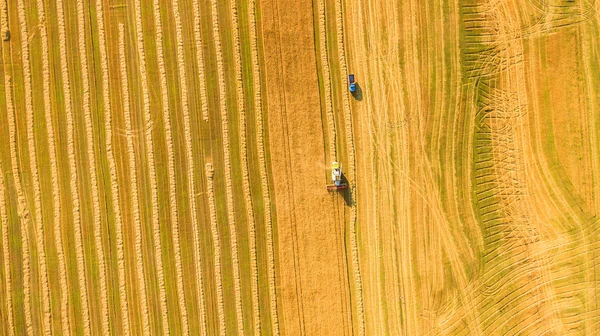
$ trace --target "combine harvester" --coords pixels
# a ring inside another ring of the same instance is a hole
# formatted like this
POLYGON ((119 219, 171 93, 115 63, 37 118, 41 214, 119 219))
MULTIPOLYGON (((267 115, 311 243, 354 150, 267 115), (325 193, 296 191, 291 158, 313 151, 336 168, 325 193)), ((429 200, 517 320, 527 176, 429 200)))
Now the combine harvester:
POLYGON ((342 168, 341 165, 337 162, 333 162, 332 165, 332 180, 333 184, 331 184, 327 185, 327 190, 329 191, 333 191, 347 188, 347 182, 346 184, 343 180, 342 168))
POLYGON ((356 92, 357 85, 355 81, 355 75, 353 74, 349 74, 348 78, 349 84, 349 89, 352 93, 356 92))

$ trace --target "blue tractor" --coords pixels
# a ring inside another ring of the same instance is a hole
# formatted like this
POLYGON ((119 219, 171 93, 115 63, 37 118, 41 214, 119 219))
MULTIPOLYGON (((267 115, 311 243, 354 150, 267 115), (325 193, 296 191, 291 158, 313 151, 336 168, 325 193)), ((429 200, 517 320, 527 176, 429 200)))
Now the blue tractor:
POLYGON ((356 92, 357 86, 356 81, 355 83, 355 78, 354 74, 349 74, 348 78, 349 84, 349 89, 351 93, 352 93, 356 92))

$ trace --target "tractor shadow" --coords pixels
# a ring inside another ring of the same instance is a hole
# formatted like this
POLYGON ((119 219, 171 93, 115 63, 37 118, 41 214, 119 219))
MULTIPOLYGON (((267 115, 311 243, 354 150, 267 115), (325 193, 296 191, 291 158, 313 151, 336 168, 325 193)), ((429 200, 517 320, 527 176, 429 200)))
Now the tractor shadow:
POLYGON ((355 92, 351 92, 351 94, 355 100, 360 101, 364 100, 363 99, 363 92, 362 88, 359 83, 354 83, 356 84, 356 88, 355 92))
POLYGON ((353 196, 352 191, 352 187, 346 177, 344 173, 342 173, 342 183, 345 183, 347 186, 347 188, 341 190, 341 193, 347 206, 353 206, 354 204, 353 196))

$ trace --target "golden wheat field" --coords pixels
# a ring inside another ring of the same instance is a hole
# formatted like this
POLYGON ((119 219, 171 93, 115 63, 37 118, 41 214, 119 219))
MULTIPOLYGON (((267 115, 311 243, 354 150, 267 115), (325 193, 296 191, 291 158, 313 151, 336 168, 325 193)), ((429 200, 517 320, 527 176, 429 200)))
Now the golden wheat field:
POLYGON ((595 262, 600 243, 600 3, 589 0, 0 0, 0 227, 0 335, 274 335, 486 335, 600 335, 600 271, 595 262), (341 189, 332 188, 334 161, 342 166, 341 189))

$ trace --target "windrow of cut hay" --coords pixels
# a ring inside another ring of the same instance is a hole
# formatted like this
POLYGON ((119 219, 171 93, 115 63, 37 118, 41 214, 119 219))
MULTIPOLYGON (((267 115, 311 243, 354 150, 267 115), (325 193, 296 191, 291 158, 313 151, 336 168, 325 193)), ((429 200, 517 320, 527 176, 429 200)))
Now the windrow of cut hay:
MULTIPOLYGON (((28 224, 30 216, 27 206, 23 188, 21 183, 19 161, 17 152, 16 117, 13 101, 12 90, 12 82, 10 76, 5 75, 5 90, 7 105, 7 112, 9 139, 11 162, 11 168, 18 199, 18 211, 21 231, 23 288, 24 294, 24 310, 26 329, 28 335, 33 335, 33 321, 31 309, 31 260, 28 236, 28 224)), ((18 10, 21 11, 21 6, 18 10)))
POLYGON ((0 9, 0 28, 1 30, 0 32, 3 36, 7 36, 5 34, 9 33, 8 18, 8 0, 2 0, 0 4, 1 8, 0 9))
POLYGON ((84 328, 84 334, 87 336, 91 335, 90 316, 85 265, 85 258, 84 254, 80 203, 78 187, 78 176, 75 150, 74 127, 74 119, 70 89, 70 84, 68 68, 67 48, 63 2, 62 0, 57 0, 57 7, 59 34, 60 59, 66 115, 67 125, 67 140, 68 156, 70 171, 70 185, 73 205, 73 216, 75 236, 75 241, 79 286, 81 294, 84 328))
POLYGON ((128 154, 130 177, 130 185, 132 196, 134 223, 135 239, 136 261, 136 275, 139 283, 140 301, 142 312, 142 330, 145 335, 150 334, 149 315, 149 310, 147 300, 146 284, 144 274, 144 270, 142 244, 141 220, 136 167, 132 124, 130 106, 130 97, 128 85, 128 78, 125 48, 125 27, 121 22, 119 25, 119 52, 121 79, 121 85, 123 97, 123 106, 125 117, 128 154))
POLYGON ((202 46, 201 28, 199 0, 193 0, 194 26, 194 34, 197 59, 198 74, 199 78, 201 106, 203 119, 206 122, 208 122, 209 115, 208 104, 208 96, 207 94, 206 83, 204 61, 204 54, 202 46))
POLYGON ((245 104, 245 99, 243 85, 243 74, 240 44, 239 27, 236 0, 230 0, 232 17, 235 66, 237 98, 237 105, 239 120, 239 130, 238 137, 239 141, 242 177, 242 184, 247 215, 250 253, 252 303, 254 324, 254 335, 261 335, 260 312, 258 286, 258 271, 256 245, 256 234, 255 223, 249 177, 249 170, 247 146, 247 131, 245 104))
POLYGON ((93 124, 90 105, 90 92, 89 71, 87 61, 85 27, 84 5, 83 0, 77 0, 78 43, 83 89, 83 108, 86 132, 87 157, 90 168, 90 176, 92 191, 92 204, 94 235, 96 251, 98 262, 99 272, 102 325, 103 334, 107 335, 110 334, 109 314, 105 259, 102 241, 102 229, 100 201, 98 186, 94 145, 93 124))
POLYGON ((230 232, 231 248, 236 306, 236 316, 238 329, 237 333, 243 336, 244 332, 242 302, 238 254, 237 233, 235 219, 235 212, 233 200, 230 145, 229 138, 228 113, 226 99, 226 88, 224 66, 219 28, 217 0, 211 0, 213 27, 213 37, 215 45, 218 72, 221 119, 225 171, 226 193, 229 226, 230 232))
POLYGON ((111 189, 111 193, 114 210, 117 253, 118 279, 119 287, 119 296, 124 336, 130 335, 129 306, 127 295, 125 273, 125 265, 122 216, 120 202, 119 187, 118 183, 116 161, 114 156, 114 152, 112 138, 112 112, 110 98, 110 92, 105 30, 103 13, 102 0, 96 0, 96 7, 101 67, 105 129, 105 139, 107 160, 109 165, 111 189))
POLYGON ((34 194, 34 205, 35 217, 32 219, 34 223, 37 246, 40 282, 42 293, 43 316, 42 327, 46 335, 50 335, 52 331, 52 320, 46 256, 42 212, 41 190, 37 162, 37 156, 34 132, 34 114, 32 96, 32 78, 30 66, 30 54, 29 47, 28 32, 25 14, 25 6, 23 1, 21 0, 18 5, 19 18, 22 36, 21 41, 21 50, 25 92, 26 115, 28 148, 29 152, 31 176, 34 194))
POLYGON ((254 103, 256 118, 256 128, 259 162, 259 168, 265 213, 265 220, 267 247, 268 275, 271 320, 272 322, 272 331, 275 336, 279 335, 279 321, 277 311, 276 280, 272 223, 271 202, 268 180, 265 149, 264 130, 264 125, 262 111, 261 83, 258 42, 258 30, 256 24, 256 5, 255 0, 250 0, 249 5, 249 16, 251 51, 251 58, 253 75, 254 99, 254 103))
MULTIPOLYGON (((149 171, 149 177, 151 193, 151 200, 153 236, 155 253, 154 257, 156 263, 158 282, 161 300, 160 300, 163 331, 165 335, 169 335, 168 315, 168 311, 166 299, 165 276, 162 260, 162 249, 160 237, 159 206, 157 180, 155 166, 154 149, 152 131, 153 125, 152 116, 150 110, 150 103, 146 61, 143 32, 141 5, 141 0, 136 0, 135 5, 137 50, 142 88, 144 125, 145 138, 147 149, 146 154, 149 171)), ((187 319, 185 311, 183 311, 182 316, 187 319)), ((179 279, 180 269, 177 271, 179 279)))
MULTIPOLYGON (((206 333, 204 305, 204 300, 202 286, 201 252, 200 239, 198 229, 198 223, 196 213, 196 200, 194 170, 194 162, 192 136, 189 107, 186 71, 184 53, 183 36, 181 18, 178 0, 173 0, 172 3, 175 19, 177 47, 177 60, 180 82, 182 111, 184 118, 184 133, 186 152, 187 171, 190 191, 189 196, 192 220, 194 247, 194 254, 196 274, 198 283, 197 288, 197 293, 198 301, 201 306, 201 327, 206 333)), ((176 258, 177 268, 181 270, 181 261, 179 249, 178 232, 176 238, 174 234, 174 241, 177 237, 176 252, 176 258)), ((178 285, 183 293, 183 275, 178 280, 178 285)), ((180 303, 185 304, 184 298, 180 297, 180 303)), ((188 332, 187 325, 185 325, 184 332, 188 332)))
MULTIPOLYGON (((357 222, 356 189, 355 182, 352 181, 351 192, 354 197, 353 204, 351 204, 351 210, 349 227, 352 256, 352 266, 354 273, 355 282, 358 319, 358 335, 364 335, 365 331, 365 325, 362 286, 362 278, 360 270, 356 229, 357 222)), ((343 99, 345 122, 345 128, 347 140, 348 156, 348 164, 351 178, 356 179, 356 166, 351 107, 348 92, 344 90, 343 99)), ((343 89, 348 87, 347 67, 344 44, 344 34, 342 6, 342 0, 335 0, 337 38, 341 77, 343 80, 343 89)))
POLYGON ((323 79, 325 94, 325 106, 327 118, 329 141, 330 160, 333 162, 337 161, 336 134, 335 122, 332 99, 331 82, 331 76, 327 46, 326 26, 325 1, 323 0, 318 0, 319 40, 319 50, 321 61, 321 65, 323 73, 323 79))
MULTIPOLYGON (((4 175, 0 173, 0 217, 2 228, 1 228, 3 252, 4 279, 5 289, 6 312, 8 323, 8 335, 13 336, 15 331, 13 311, 12 292, 12 285, 11 268, 10 264, 11 258, 9 246, 9 228, 8 230, 9 221, 7 211, 8 206, 6 202, 6 196, 5 198, 6 190, 4 180, 4 175)), ((3 171, 1 166, 0 168, 0 172, 3 171)))
POLYGON ((67 269, 62 236, 61 213, 62 211, 59 180, 59 175, 57 157, 57 148, 52 118, 52 107, 50 83, 50 70, 49 59, 48 36, 47 32, 45 8, 42 0, 37 0, 37 7, 40 24, 39 29, 41 34, 42 48, 43 81, 45 117, 50 161, 53 199, 54 225, 54 238, 56 242, 56 247, 58 259, 60 294, 61 316, 61 323, 62 331, 65 335, 70 333, 69 308, 69 298, 67 269))
POLYGON ((212 237, 213 241, 214 257, 214 268, 217 296, 217 305, 219 325, 219 334, 222 336, 226 336, 226 329, 224 309, 223 286, 222 282, 221 267, 220 240, 218 228, 214 190, 214 170, 211 163, 207 163, 205 167, 207 179, 207 191, 208 195, 210 216, 212 237))

